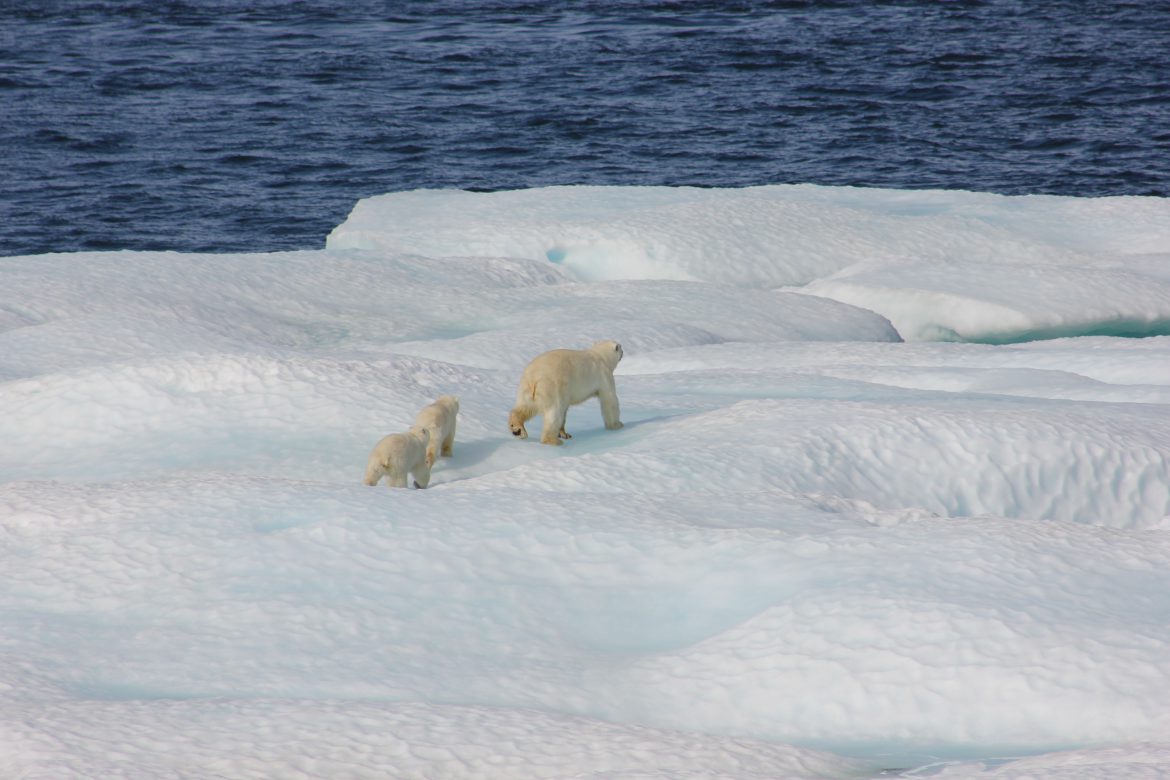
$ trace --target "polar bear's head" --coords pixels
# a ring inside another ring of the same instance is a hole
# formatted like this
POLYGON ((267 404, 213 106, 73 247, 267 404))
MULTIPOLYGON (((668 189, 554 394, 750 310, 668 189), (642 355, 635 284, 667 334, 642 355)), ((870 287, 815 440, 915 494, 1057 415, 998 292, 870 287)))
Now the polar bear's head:
POLYGON ((624 354, 622 346, 619 342, 612 340, 602 340, 594 343, 590 348, 591 351, 599 355, 612 371, 621 360, 624 354))
POLYGON ((436 399, 435 403, 444 407, 453 413, 457 413, 459 410, 459 400, 457 396, 453 395, 444 395, 436 399))
POLYGON ((415 425, 410 427, 408 433, 421 440, 424 449, 429 443, 430 439, 430 433, 427 428, 415 425))

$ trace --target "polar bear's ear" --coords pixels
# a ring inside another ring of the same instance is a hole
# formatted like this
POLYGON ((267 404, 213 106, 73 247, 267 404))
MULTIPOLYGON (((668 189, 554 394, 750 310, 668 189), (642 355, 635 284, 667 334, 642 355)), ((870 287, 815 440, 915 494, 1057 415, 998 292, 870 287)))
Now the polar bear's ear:
POLYGON ((614 344, 614 350, 617 354, 620 359, 624 354, 623 349, 621 344, 615 341, 614 344))

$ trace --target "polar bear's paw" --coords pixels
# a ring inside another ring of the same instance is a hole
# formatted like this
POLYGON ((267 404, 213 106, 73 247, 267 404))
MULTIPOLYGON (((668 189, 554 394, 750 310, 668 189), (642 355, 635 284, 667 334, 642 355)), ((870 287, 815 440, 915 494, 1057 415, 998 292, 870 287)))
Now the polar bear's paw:
POLYGON ((532 415, 526 408, 516 407, 509 414, 508 424, 511 434, 515 437, 522 439, 526 439, 528 435, 525 424, 532 415))

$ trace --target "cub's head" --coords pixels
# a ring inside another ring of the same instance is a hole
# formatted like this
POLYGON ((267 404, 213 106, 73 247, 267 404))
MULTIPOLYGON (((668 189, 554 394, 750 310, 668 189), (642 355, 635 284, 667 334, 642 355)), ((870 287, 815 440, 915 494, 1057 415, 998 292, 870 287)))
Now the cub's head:
POLYGON ((522 439, 527 439, 527 434, 525 424, 526 421, 519 411, 512 410, 509 415, 508 426, 513 436, 522 439))
POLYGON ((594 343, 589 349, 600 356, 612 370, 619 363, 624 354, 622 346, 619 342, 612 340, 602 340, 594 343))
POLYGON ((459 400, 457 396, 453 395, 443 395, 436 400, 437 403, 456 413, 459 411, 459 400))
POLYGON ((421 440, 424 446, 428 445, 430 440, 430 431, 426 428, 415 425, 409 429, 409 433, 421 440))

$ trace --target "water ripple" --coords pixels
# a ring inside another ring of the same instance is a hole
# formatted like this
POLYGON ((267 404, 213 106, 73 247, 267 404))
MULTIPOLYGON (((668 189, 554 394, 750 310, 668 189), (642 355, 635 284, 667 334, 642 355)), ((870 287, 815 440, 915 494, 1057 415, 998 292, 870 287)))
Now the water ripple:
POLYGON ((11 0, 0 11, 0 88, 6 120, 0 127, 7 162, 0 194, 0 254, 118 248, 224 251, 318 247, 359 197, 426 186, 488 190, 570 183, 732 186, 786 182, 1084 195, 1170 194, 1170 35, 1170 12, 1160 3, 1030 4, 1015 0, 862 2, 858 0, 697 0, 691 3, 588 0, 563 8, 518 0, 407 2, 290 3, 285 0, 219 0, 212 4, 166 0, 11 0))

